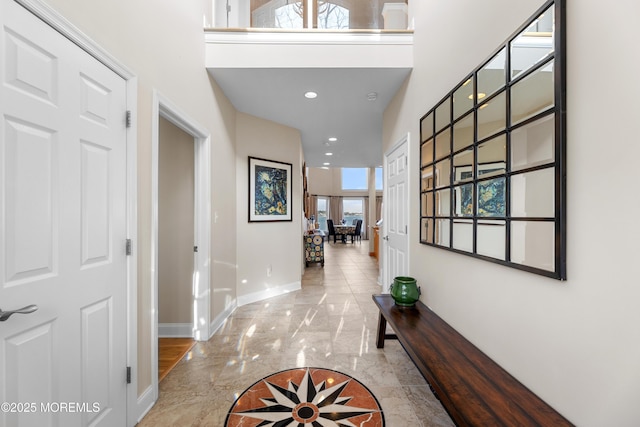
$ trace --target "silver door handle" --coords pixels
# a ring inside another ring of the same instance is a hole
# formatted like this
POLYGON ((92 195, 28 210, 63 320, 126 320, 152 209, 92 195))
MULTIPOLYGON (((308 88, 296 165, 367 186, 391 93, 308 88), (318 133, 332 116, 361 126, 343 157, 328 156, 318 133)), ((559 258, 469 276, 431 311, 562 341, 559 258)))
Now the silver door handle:
POLYGON ((10 311, 2 311, 2 309, 0 309, 0 321, 6 321, 11 315, 16 314, 27 314, 32 313, 39 309, 37 305, 29 305, 19 309, 10 311))
POLYGON ((383 240, 387 240, 390 238, 388 236, 384 236, 383 239, 383 240))

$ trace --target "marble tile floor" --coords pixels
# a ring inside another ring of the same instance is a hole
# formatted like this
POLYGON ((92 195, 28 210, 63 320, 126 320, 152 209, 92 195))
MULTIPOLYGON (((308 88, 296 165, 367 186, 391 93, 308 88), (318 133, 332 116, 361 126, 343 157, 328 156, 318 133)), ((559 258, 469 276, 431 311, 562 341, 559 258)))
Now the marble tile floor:
POLYGON ((378 269, 375 259, 368 255, 369 247, 367 240, 353 244, 325 243, 325 267, 315 263, 306 268, 300 290, 259 302, 239 307, 209 341, 197 343, 193 348, 159 385, 159 400, 137 426, 143 427, 176 426, 200 426, 223 427, 227 414, 235 400, 248 387, 273 373, 298 367, 317 367, 339 371, 356 378, 376 396, 384 413, 387 427, 425 427, 454 425, 440 403, 432 394, 428 385, 397 341, 387 340, 383 350, 375 347, 378 311, 370 296, 381 291, 377 283, 378 269))

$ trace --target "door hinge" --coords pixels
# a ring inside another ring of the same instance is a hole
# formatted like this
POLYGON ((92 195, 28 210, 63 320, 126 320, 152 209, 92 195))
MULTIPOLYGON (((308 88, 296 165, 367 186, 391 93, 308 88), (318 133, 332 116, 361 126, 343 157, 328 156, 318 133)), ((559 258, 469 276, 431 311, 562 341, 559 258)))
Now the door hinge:
POLYGON ((131 111, 127 109, 125 118, 126 128, 130 128, 131 126, 131 111))
POLYGON ((198 252, 198 246, 194 246, 194 252, 198 252))
POLYGON ((127 384, 131 384, 131 367, 128 366, 126 369, 126 382, 127 384))
POLYGON ((226 6, 226 11, 227 13, 231 12, 231 6, 232 5, 228 4, 226 6))
POLYGON ((128 256, 132 255, 132 240, 130 239, 126 239, 126 255, 128 256))

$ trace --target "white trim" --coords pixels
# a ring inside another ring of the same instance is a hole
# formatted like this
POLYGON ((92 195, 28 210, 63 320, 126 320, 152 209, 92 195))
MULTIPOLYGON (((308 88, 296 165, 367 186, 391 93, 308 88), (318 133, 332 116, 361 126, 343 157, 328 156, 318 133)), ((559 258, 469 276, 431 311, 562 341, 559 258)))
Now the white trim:
POLYGON ((228 317, 234 312, 237 307, 234 300, 227 308, 212 320, 209 328, 210 334, 209 338, 211 338, 219 328, 221 328, 228 317))
POLYGON ((301 290, 301 281, 297 281, 292 283, 283 285, 277 287, 264 290, 257 292, 251 293, 246 295, 242 295, 238 297, 238 306, 241 306, 260 301, 273 297, 285 294, 294 291, 301 290))
POLYGON ((189 338, 193 337, 193 323, 158 323, 158 338, 177 338, 182 337, 189 338))
MULTIPOLYGON (((137 240, 138 236, 137 225, 137 121, 132 117, 131 125, 126 131, 127 148, 126 153, 126 189, 127 193, 126 202, 126 222, 127 238, 133 240, 132 255, 127 258, 127 366, 131 367, 132 373, 131 383, 127 387, 127 426, 135 426, 140 418, 140 407, 137 392, 138 381, 137 374, 137 273, 138 269, 137 260, 137 240)), ((126 109, 133 112, 137 111, 137 77, 130 70, 54 9, 47 4, 39 0, 14 0, 19 4, 104 65, 126 81, 126 109)))
POLYGON ((127 68, 115 58, 54 9, 50 6, 40 0, 14 0, 45 22, 68 39, 88 53, 124 79, 128 80, 134 77, 134 73, 127 68))
POLYGON ((193 120, 167 98, 154 89, 152 105, 152 126, 151 169, 152 173, 151 190, 152 213, 151 236, 151 268, 152 272, 151 295, 151 304, 153 311, 151 338, 151 376, 153 401, 158 400, 158 338, 159 334, 158 313, 158 221, 159 121, 161 116, 194 137, 194 158, 195 174, 194 189, 195 201, 194 212, 195 216, 194 237, 198 250, 194 263, 193 286, 194 310, 194 320, 190 327, 192 331, 190 335, 197 340, 205 340, 209 339, 210 309, 210 279, 211 191, 210 132, 193 120))
POLYGON ((260 30, 252 29, 226 30, 206 29, 205 34, 205 43, 210 44, 271 44, 294 45, 302 44, 311 45, 413 45, 413 31, 387 33, 379 31, 353 32, 305 31, 260 30))
POLYGON ((140 408, 138 417, 137 418, 136 423, 140 422, 152 408, 154 405, 156 400, 153 395, 153 390, 152 386, 148 386, 141 394, 136 403, 137 407, 140 408))

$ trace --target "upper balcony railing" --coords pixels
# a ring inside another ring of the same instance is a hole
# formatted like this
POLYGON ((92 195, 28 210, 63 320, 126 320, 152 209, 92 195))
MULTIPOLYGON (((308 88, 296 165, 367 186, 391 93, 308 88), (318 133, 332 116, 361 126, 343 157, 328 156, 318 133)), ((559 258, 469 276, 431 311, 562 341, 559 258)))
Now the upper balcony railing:
POLYGON ((205 0, 205 11, 204 24, 205 28, 221 29, 226 28, 244 29, 253 28, 257 29, 320 30, 406 30, 408 26, 408 0, 233 0, 205 0))

